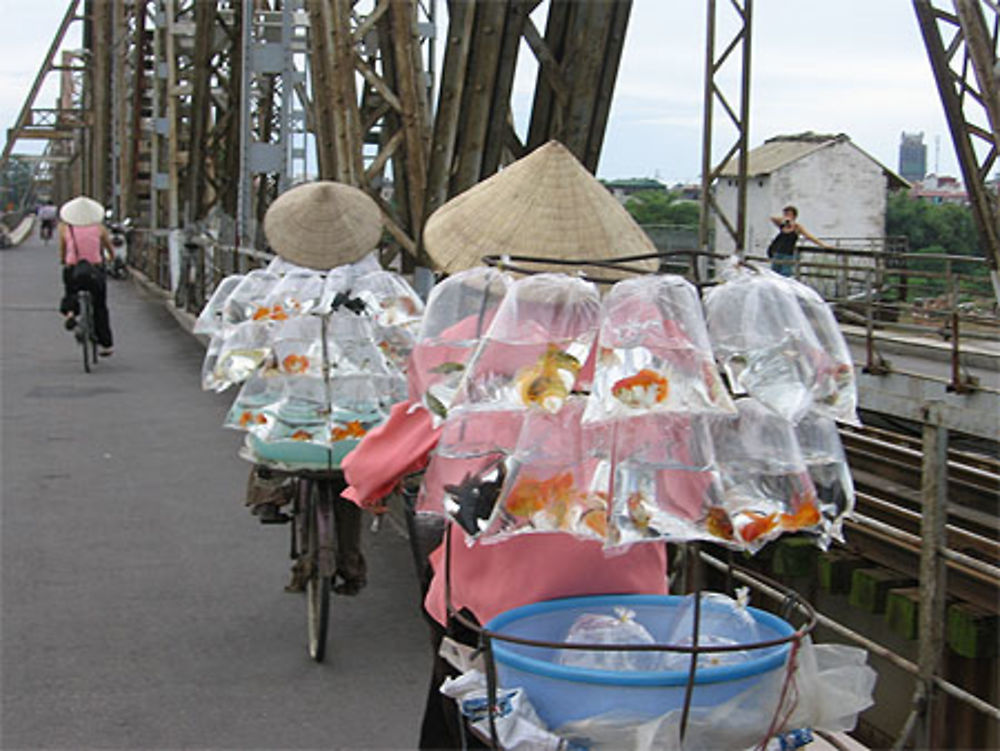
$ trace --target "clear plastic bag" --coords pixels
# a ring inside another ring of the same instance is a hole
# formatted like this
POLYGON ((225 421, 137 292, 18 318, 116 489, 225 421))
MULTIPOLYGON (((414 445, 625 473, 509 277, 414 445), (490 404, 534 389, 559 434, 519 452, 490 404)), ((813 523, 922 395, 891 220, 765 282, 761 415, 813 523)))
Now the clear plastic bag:
POLYGON ((248 321, 266 321, 271 319, 271 309, 265 305, 265 301, 273 288, 280 280, 279 276, 266 271, 257 269, 246 274, 227 299, 223 307, 223 320, 225 324, 238 324, 248 321))
POLYGON ((322 322, 317 316, 292 317, 275 325, 271 328, 272 344, 276 365, 282 373, 293 376, 301 375, 316 378, 323 378, 323 361, 322 322))
POLYGON ((537 408, 556 413, 569 396, 590 353, 596 336, 600 304, 598 292, 593 284, 561 274, 540 274, 516 281, 512 284, 484 338, 470 362, 455 404, 463 408, 496 410, 537 408))
POLYGON ((285 377, 273 370, 265 371, 258 370, 245 382, 225 418, 224 427, 238 430, 253 431, 266 436, 273 426, 275 410, 285 397, 285 377))
POLYGON ((618 281, 604 300, 592 393, 584 420, 592 421, 663 412, 694 414, 708 412, 733 412, 734 408, 716 367, 697 292, 692 285, 679 277, 657 275, 618 281))
POLYGON ((232 275, 222 279, 213 291, 212 295, 200 313, 193 327, 193 333, 211 336, 215 336, 221 332, 224 325, 224 319, 223 315, 225 304, 230 296, 244 279, 244 275, 232 275))
POLYGON ((286 273, 274 286, 264 300, 263 306, 270 311, 270 320, 282 321, 292 317, 304 315, 318 308, 325 284, 324 278, 316 272, 298 271, 293 273, 286 273))
POLYGON ((417 500, 416 508, 417 512, 451 516, 472 536, 482 531, 493 512, 493 506, 505 473, 503 461, 514 451, 524 418, 523 413, 511 411, 497 413, 475 412, 456 413, 445 422, 436 448, 430 459, 417 500))
POLYGON ((424 310, 424 303, 410 285, 399 275, 386 271, 378 271, 359 277, 355 283, 352 293, 365 302, 374 320, 378 338, 378 345, 394 365, 403 371, 406 367, 407 361, 415 343, 424 310))
POLYGON ((202 384, 204 389, 220 392, 235 384, 243 382, 268 359, 271 353, 270 332, 266 324, 249 320, 236 325, 226 326, 210 343, 204 363, 202 384))
MULTIPOLYGON (((756 620, 746 611, 748 591, 744 589, 741 597, 734 599, 720 593, 701 593, 698 645, 702 647, 714 647, 750 645, 763 640, 756 620)), ((691 646, 693 642, 695 595, 687 595, 677 609, 676 618, 669 631, 666 643, 677 646, 691 646)), ((738 664, 764 656, 768 651, 748 649, 699 654, 697 667, 710 667, 738 664)), ((671 651, 667 654, 665 670, 687 670, 691 661, 691 655, 671 651)))
POLYGON ((831 308, 816 290, 796 280, 775 275, 792 289, 801 308, 820 344, 820 350, 816 355, 816 381, 813 409, 827 416, 841 421, 857 424, 857 390, 852 355, 831 308))
POLYGON ((712 435, 716 459, 721 472, 724 495, 723 505, 733 532, 733 541, 753 552, 782 533, 805 530, 820 532, 825 522, 819 508, 815 490, 792 424, 753 399, 746 398, 736 401, 738 416, 733 418, 719 418, 712 421, 712 435))
POLYGON ((331 378, 364 374, 375 376, 386 376, 400 371, 389 361, 384 352, 378 345, 378 334, 375 323, 368 315, 357 315, 344 308, 330 314, 327 319, 326 330, 327 356, 329 360, 331 378))
MULTIPOLYGON (((574 621, 564 641, 568 644, 647 645, 656 643, 650 632, 635 620, 635 612, 623 607, 614 607, 614 615, 596 614, 582 614, 574 621)), ((664 652, 640 651, 562 649, 557 656, 557 664, 578 668, 621 671, 656 671, 665 669, 664 652)))
POLYGON ((792 289, 773 275, 741 269, 729 274, 725 281, 707 292, 704 299, 707 325, 713 349, 723 368, 735 393, 749 394, 785 419, 796 422, 811 409, 819 387, 819 371, 825 354, 792 289))
POLYGON ((525 415, 515 450, 507 463, 507 471, 499 501, 480 539, 489 541, 520 533, 561 531, 586 539, 606 540, 607 534, 607 502, 610 486, 610 464, 606 459, 611 432, 607 425, 584 425, 581 421, 586 399, 572 396, 557 414, 532 409, 525 415))
POLYGON ((491 323, 510 283, 509 276, 490 268, 480 267, 456 273, 432 288, 408 367, 409 396, 412 401, 420 401, 440 420, 448 413, 464 375, 468 361, 491 323))
POLYGON ((846 459, 837 425, 834 420, 816 412, 811 412, 798 423, 795 430, 796 436, 818 497, 820 510, 826 522, 819 542, 825 551, 830 538, 844 543, 843 520, 852 516, 855 505, 855 494, 852 476, 846 459))
POLYGON ((609 536, 609 545, 627 545, 635 542, 660 540, 675 541, 706 539, 725 544, 732 543, 732 528, 722 504, 723 495, 720 474, 715 462, 713 443, 706 418, 679 414, 649 414, 614 423, 614 475, 609 536))

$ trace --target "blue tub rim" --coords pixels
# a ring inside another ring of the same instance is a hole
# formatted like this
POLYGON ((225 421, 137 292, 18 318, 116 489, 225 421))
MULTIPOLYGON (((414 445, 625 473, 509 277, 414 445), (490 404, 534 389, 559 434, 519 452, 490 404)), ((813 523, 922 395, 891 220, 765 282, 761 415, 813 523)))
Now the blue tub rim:
MULTIPOLYGON (((505 645, 503 627, 522 618, 537 614, 570 609, 583 605, 593 607, 678 604, 687 598, 679 595, 597 595, 554 599, 513 608, 496 616, 486 624, 485 631, 489 634, 494 659, 510 667, 545 678, 552 678, 581 683, 634 687, 661 687, 686 686, 688 682, 688 670, 658 671, 617 671, 567 666, 516 653, 505 645)), ((786 663, 791 647, 791 642, 775 647, 767 647, 770 653, 739 664, 697 668, 694 685, 728 682, 764 674, 786 663)), ((793 639, 797 631, 791 624, 775 615, 753 607, 747 607, 748 612, 761 624, 776 631, 783 638, 793 639)), ((753 644, 747 646, 752 652, 753 644)))

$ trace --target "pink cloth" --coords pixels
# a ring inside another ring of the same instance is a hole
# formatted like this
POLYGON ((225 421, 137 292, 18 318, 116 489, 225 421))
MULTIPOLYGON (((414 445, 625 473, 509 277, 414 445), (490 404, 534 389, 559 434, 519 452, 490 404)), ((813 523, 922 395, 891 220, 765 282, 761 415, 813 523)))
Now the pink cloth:
POLYGON ((342 493, 343 497, 363 507, 370 507, 389 494, 402 478, 425 467, 430 453, 439 440, 442 428, 434 428, 429 412, 420 406, 412 410, 413 402, 405 401, 394 405, 386 422, 366 434, 355 448, 342 459, 341 466, 349 487, 342 493))
POLYGON ((94 225, 67 227, 66 236, 66 265, 74 265, 80 261, 84 260, 96 265, 102 264, 101 241, 102 227, 98 224, 94 225))
MULTIPOLYGON (((467 546, 463 530, 452 524, 451 531, 451 598, 454 609, 468 608, 482 625, 500 613, 519 606, 556 598, 604 594, 665 594, 667 590, 665 544, 643 542, 620 554, 605 555, 601 543, 581 540, 562 533, 519 535, 499 543, 467 546)), ((445 574, 445 545, 441 546, 429 556, 434 574, 425 602, 426 611, 443 626, 446 622, 445 574)))

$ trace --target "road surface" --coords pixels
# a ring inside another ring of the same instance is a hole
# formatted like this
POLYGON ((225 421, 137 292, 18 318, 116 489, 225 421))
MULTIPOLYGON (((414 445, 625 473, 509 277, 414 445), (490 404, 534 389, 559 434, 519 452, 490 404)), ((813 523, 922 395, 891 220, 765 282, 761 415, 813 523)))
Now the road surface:
POLYGON ((242 435, 219 428, 233 392, 217 395, 200 392, 198 381, 202 349, 157 302, 146 297, 130 282, 108 281, 116 353, 85 376, 79 349, 55 312, 61 290, 55 251, 33 239, 17 248, 0 251, 0 372, 2 581, 0 591, 2 637, 0 748, 413 749, 430 669, 429 641, 418 608, 417 588, 407 544, 388 528, 366 540, 370 571, 368 588, 357 598, 335 598, 328 663, 315 665, 305 651, 305 599, 282 591, 288 575, 287 527, 263 527, 241 506, 248 466, 235 455, 242 435))

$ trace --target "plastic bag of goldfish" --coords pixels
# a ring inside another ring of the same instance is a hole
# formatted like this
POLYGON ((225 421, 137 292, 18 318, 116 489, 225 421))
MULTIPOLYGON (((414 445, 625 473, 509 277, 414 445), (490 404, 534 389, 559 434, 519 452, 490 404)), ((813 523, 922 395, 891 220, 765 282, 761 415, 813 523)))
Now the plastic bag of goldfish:
POLYGON ((841 519, 853 509, 853 490, 833 417, 853 417, 855 384, 841 336, 823 303, 777 275, 765 277, 766 293, 751 289, 766 272, 733 270, 708 299, 708 325, 696 290, 683 279, 667 276, 640 277, 616 283, 603 299, 593 284, 561 274, 543 274, 513 281, 500 272, 482 268, 456 274, 435 288, 414 347, 408 379, 411 399, 419 401, 445 423, 445 431, 430 464, 417 511, 451 515, 474 540, 488 542, 527 532, 564 532, 618 546, 653 540, 711 540, 751 552, 785 532, 810 532, 823 547, 840 535, 841 519), (758 315, 712 317, 712 311, 747 297, 758 315), (760 375, 778 371, 795 398, 767 386, 760 375), (728 376, 729 390, 715 362, 721 350, 720 363, 728 376), (736 373, 741 356, 750 366, 736 373))

